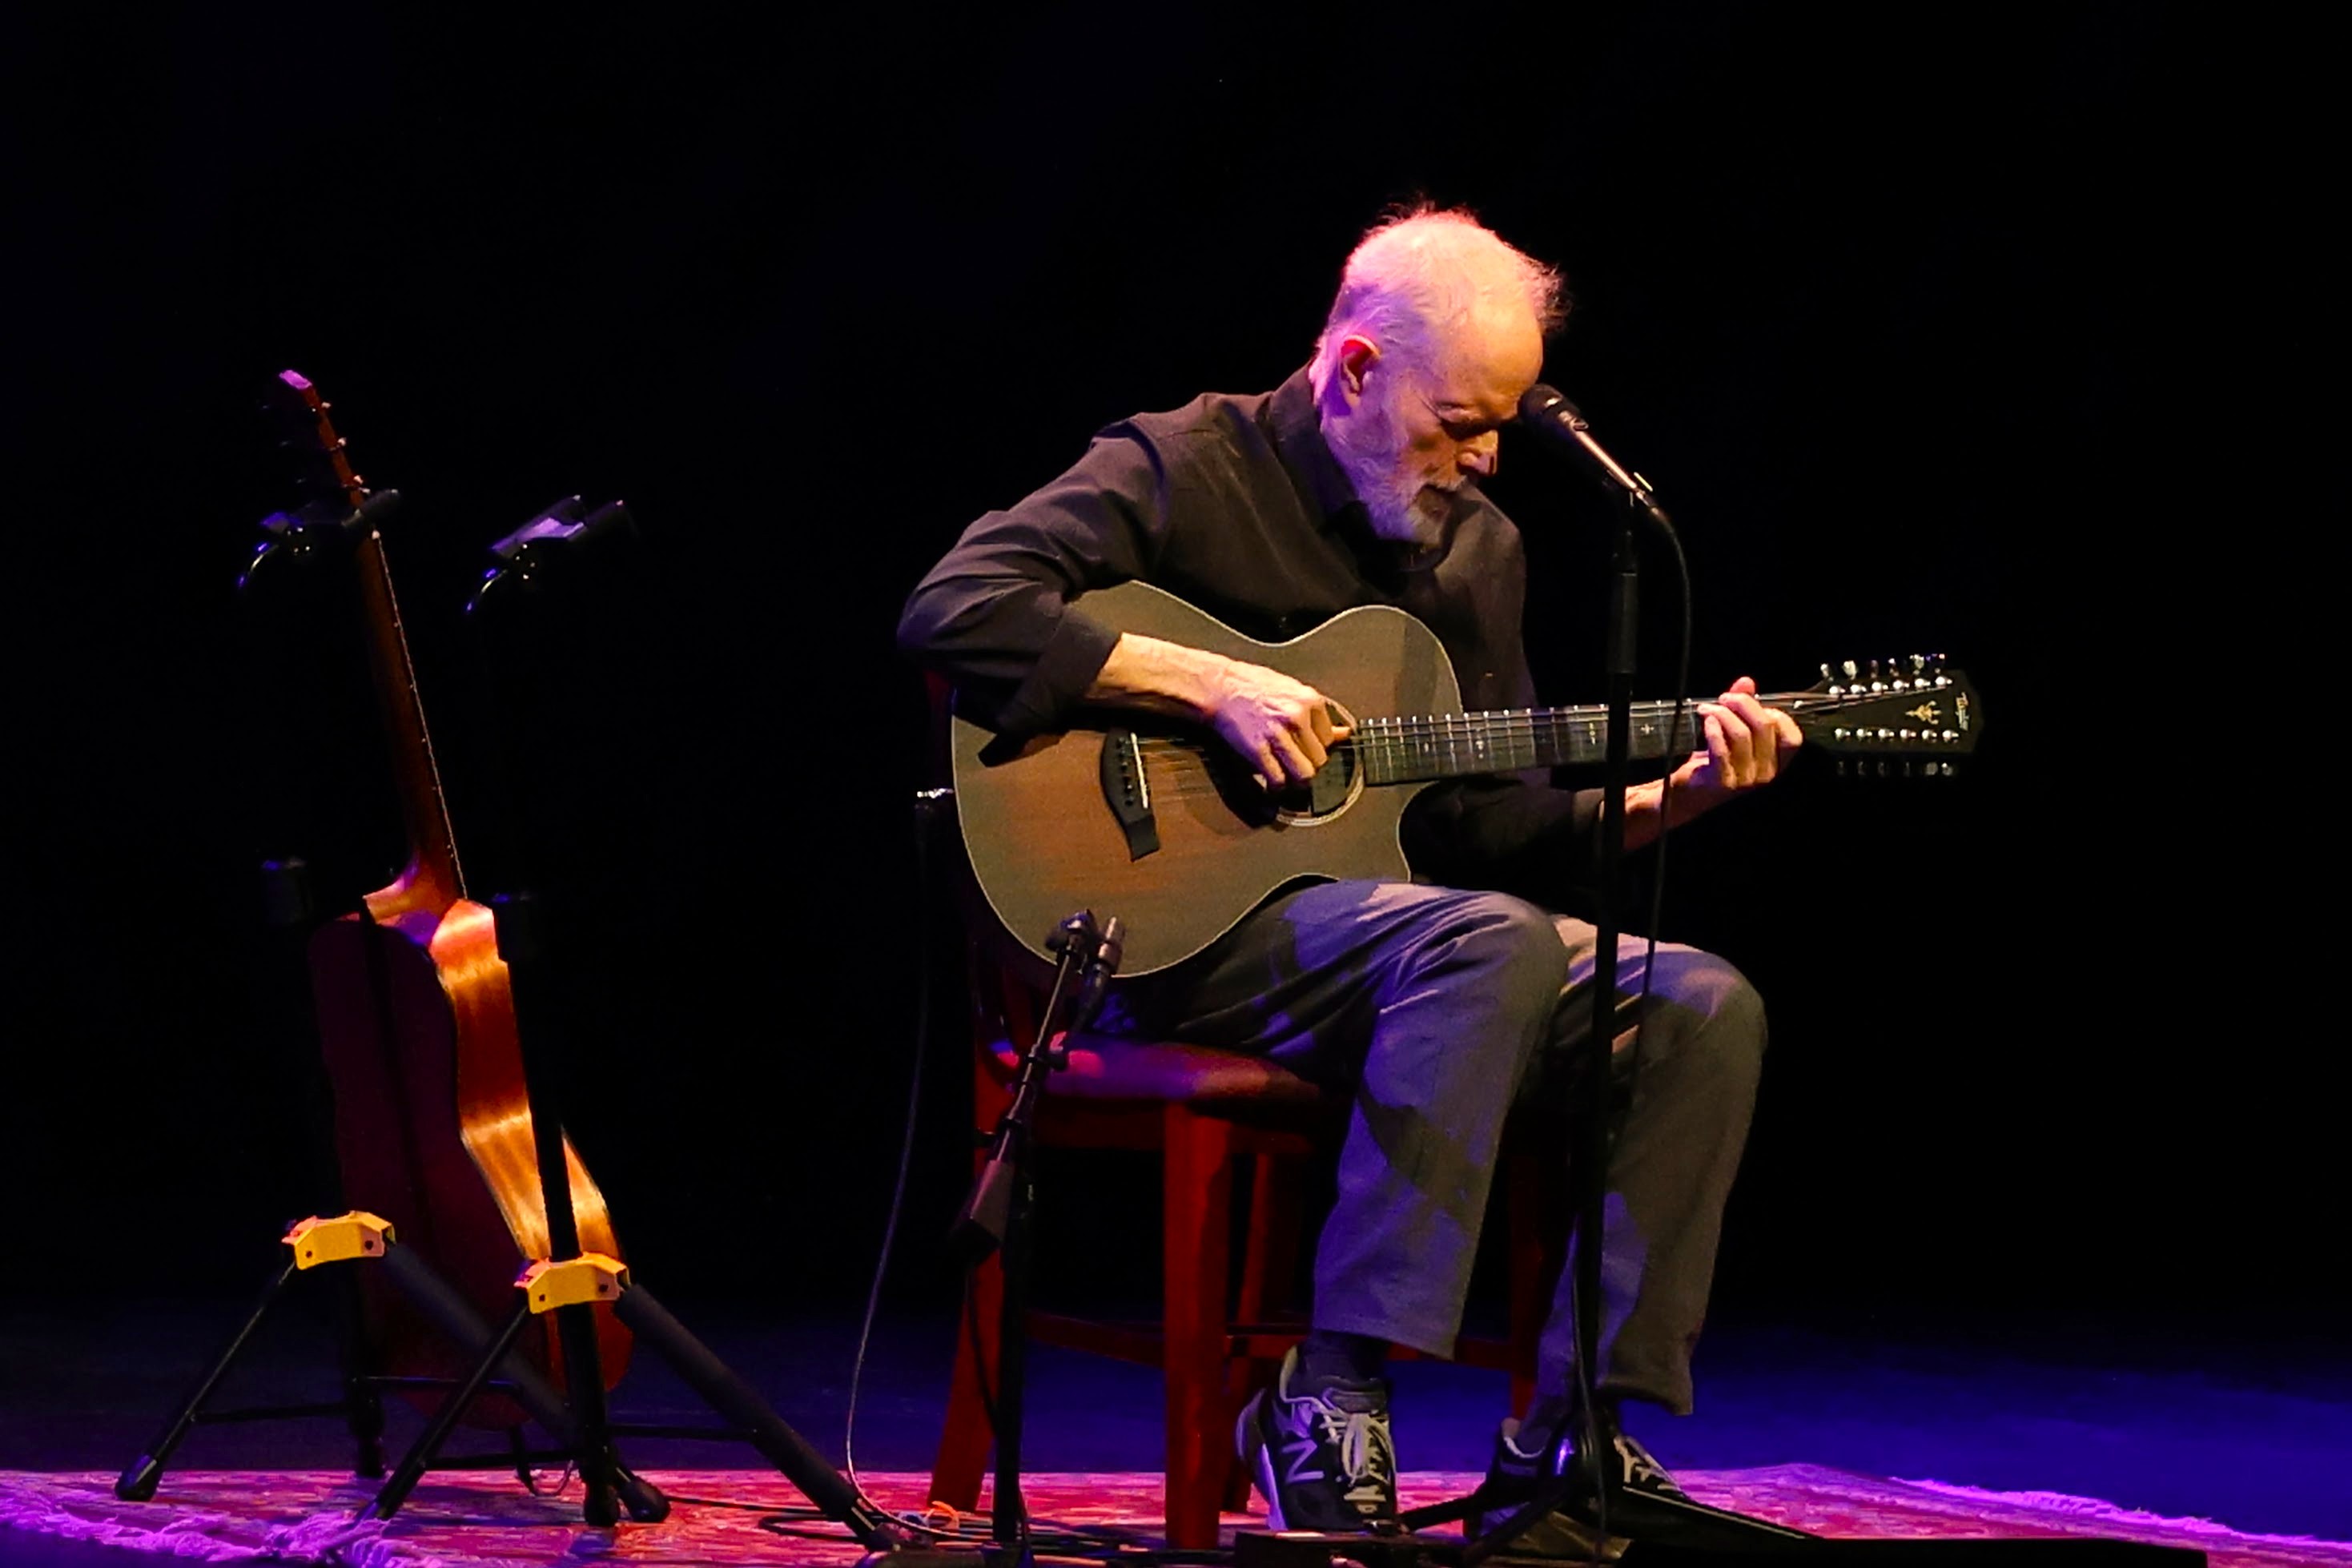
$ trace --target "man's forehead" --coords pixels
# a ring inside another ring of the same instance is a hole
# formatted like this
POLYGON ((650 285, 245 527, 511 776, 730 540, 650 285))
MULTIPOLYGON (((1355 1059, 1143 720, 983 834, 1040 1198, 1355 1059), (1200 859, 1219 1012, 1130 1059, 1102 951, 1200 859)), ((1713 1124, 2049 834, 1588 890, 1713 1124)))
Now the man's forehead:
POLYGON ((1495 310, 1472 313, 1440 334, 1431 389, 1433 403, 1487 414, 1507 414, 1516 409, 1517 398, 1540 375, 1543 347, 1540 331, 1531 311, 1495 310))

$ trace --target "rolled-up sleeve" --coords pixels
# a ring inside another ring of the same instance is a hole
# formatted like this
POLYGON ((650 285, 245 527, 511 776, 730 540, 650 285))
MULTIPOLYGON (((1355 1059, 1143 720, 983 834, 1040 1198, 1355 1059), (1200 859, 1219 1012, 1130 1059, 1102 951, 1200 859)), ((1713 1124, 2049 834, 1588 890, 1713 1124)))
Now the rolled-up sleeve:
POLYGON ((1147 576, 1164 542, 1171 515, 1167 468, 1151 443, 1129 425, 1106 429, 1073 468, 1010 509, 991 512, 974 522, 911 594, 898 626, 900 650, 952 681, 969 715, 1003 731, 1024 734, 1064 727, 1111 654, 1118 634, 1070 606, 1080 593, 1147 576))

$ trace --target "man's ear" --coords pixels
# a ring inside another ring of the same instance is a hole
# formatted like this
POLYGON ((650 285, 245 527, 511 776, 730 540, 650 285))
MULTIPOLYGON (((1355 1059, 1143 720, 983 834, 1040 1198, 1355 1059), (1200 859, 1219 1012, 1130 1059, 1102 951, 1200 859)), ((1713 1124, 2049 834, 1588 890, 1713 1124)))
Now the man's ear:
POLYGON ((1339 353, 1339 366, 1344 385, 1351 395, 1361 396, 1369 372, 1381 357, 1381 351, 1373 342, 1361 334, 1352 333, 1344 338, 1339 353))

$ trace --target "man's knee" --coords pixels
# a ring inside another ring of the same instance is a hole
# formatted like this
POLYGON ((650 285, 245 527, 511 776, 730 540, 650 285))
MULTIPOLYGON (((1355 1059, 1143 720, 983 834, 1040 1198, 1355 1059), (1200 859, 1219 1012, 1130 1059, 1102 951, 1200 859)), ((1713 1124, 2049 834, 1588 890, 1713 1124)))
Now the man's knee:
POLYGON ((1661 952, 1655 991, 1689 1022, 1681 1031, 1680 1048, 1703 1060, 1707 1070, 1752 1076, 1758 1071, 1769 1037, 1763 1001, 1755 987, 1734 964, 1712 953, 1680 947, 1661 952))
POLYGON ((1530 1017, 1548 1012, 1570 975, 1570 959, 1547 912, 1528 902, 1500 893, 1464 893, 1449 900, 1416 954, 1422 963, 1406 965, 1407 971, 1439 968, 1461 971, 1496 998, 1523 1004, 1530 1017))
POLYGON ((1570 957, 1559 942, 1549 913, 1528 902, 1502 893, 1482 893, 1464 896, 1453 917, 1455 929, 1486 961, 1499 967, 1534 971, 1552 979, 1555 986, 1564 984, 1570 957))

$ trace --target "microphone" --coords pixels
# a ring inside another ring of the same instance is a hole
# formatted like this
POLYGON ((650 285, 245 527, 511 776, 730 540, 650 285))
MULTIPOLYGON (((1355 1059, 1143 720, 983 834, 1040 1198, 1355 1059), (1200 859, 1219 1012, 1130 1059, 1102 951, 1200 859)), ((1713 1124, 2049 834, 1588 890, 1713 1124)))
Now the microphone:
POLYGON ((1638 507, 1661 526, 1671 531, 1673 524, 1643 478, 1622 467, 1597 442, 1580 411, 1563 394, 1539 382, 1524 392, 1517 405, 1520 423, 1561 448, 1578 453, 1596 467, 1638 507))
POLYGON ((1084 971, 1079 992, 1073 1005, 1067 1031, 1072 1034, 1081 1033, 1091 1025, 1105 1001, 1108 984, 1116 974, 1123 956, 1124 927, 1118 916, 1109 916, 1103 921, 1097 944, 1084 971))

